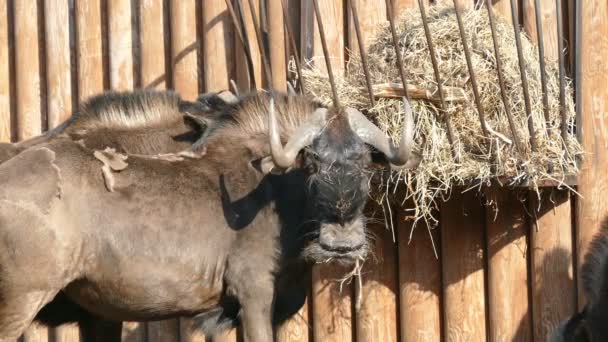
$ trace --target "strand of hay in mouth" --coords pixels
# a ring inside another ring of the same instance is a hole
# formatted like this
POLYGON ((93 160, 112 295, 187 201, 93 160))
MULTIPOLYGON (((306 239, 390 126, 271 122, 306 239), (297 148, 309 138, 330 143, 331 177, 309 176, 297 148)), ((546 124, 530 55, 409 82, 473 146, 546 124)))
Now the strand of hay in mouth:
MULTIPOLYGON (((579 171, 575 160, 583 152, 575 137, 570 136, 564 144, 560 134, 559 85, 557 60, 547 60, 547 73, 550 121, 545 123, 537 48, 523 32, 521 35, 533 116, 539 150, 532 152, 530 143, 513 26, 497 17, 497 32, 508 100, 525 150, 521 153, 515 147, 500 94, 494 49, 486 10, 472 10, 462 14, 473 64, 490 134, 488 139, 483 136, 454 10, 451 3, 442 2, 429 8, 427 14, 443 85, 452 89, 464 89, 465 100, 447 102, 445 113, 441 113, 437 102, 431 99, 412 99, 416 127, 415 132, 416 148, 422 152, 423 160, 417 169, 392 174, 382 182, 383 188, 378 192, 380 201, 395 195, 398 184, 407 184, 406 199, 411 198, 415 205, 411 216, 416 221, 424 219, 431 228, 437 222, 433 215, 436 199, 448 197, 453 185, 478 187, 494 179, 508 179, 513 182, 525 180, 532 184, 545 180, 560 180, 579 171), (457 153, 461 159, 458 163, 454 162, 443 118, 449 114, 455 132, 457 153)), ((399 141, 402 117, 400 98, 378 97, 374 107, 370 108, 365 86, 365 79, 358 54, 352 54, 345 74, 336 77, 339 98, 343 105, 354 107, 365 113, 395 140, 399 141)), ((407 79, 416 89, 432 91, 437 88, 419 11, 415 9, 405 12, 397 23, 398 38, 407 79)), ((379 89, 379 84, 400 83, 395 51, 388 25, 384 24, 368 48, 368 63, 373 84, 379 89)), ((302 73, 309 95, 327 105, 331 105, 331 89, 326 72, 316 69, 312 64, 302 73)), ((571 81, 567 81, 566 110, 568 125, 572 128, 575 117, 571 81)), ((323 60, 315 58, 312 62, 323 65, 323 60)))

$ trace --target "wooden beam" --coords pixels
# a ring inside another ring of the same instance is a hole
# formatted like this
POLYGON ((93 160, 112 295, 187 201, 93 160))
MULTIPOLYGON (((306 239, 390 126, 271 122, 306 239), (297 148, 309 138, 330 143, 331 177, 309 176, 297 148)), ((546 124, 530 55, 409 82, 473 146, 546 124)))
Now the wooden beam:
MULTIPOLYGON (((577 128, 581 130, 580 134, 583 147, 588 153, 582 163, 578 190, 584 197, 576 201, 576 220, 577 264, 580 266, 587 251, 589 243, 600 225, 601 220, 608 214, 608 202, 604 199, 608 189, 608 177, 606 171, 608 167, 608 113, 608 90, 605 85, 608 84, 608 61, 605 57, 608 53, 608 2, 600 0, 588 0, 580 3, 582 21, 579 46, 580 56, 581 77, 576 81, 580 83, 581 96, 580 111, 583 121, 578 123, 577 128)), ((580 291, 583 286, 579 286, 579 306, 584 304, 584 296, 580 291)))
POLYGON ((134 87, 133 47, 132 16, 131 0, 107 0, 108 26, 109 56, 109 77, 111 89, 118 90, 128 90, 134 87))
MULTIPOLYGON (((402 15, 404 11, 410 8, 417 8, 418 6, 418 0, 392 0, 393 8, 393 12, 397 21, 400 15, 402 15)), ((424 6, 425 4, 428 9, 429 1, 429 0, 424 0, 424 6)))
POLYGON ((427 225, 422 222, 418 223, 412 233, 412 221, 406 221, 407 212, 401 210, 398 215, 397 227, 399 259, 400 315, 400 322, 401 342, 412 341, 437 342, 442 341, 441 320, 441 302, 440 298, 442 293, 441 280, 441 259, 436 258, 433 242, 440 253, 440 228, 435 228, 429 232, 427 225))
POLYGON ((165 1, 138 1, 139 27, 139 37, 140 59, 139 72, 141 79, 140 83, 143 88, 151 88, 164 89, 167 87, 166 60, 165 43, 168 38, 168 32, 165 32, 164 17, 164 7, 165 1))
POLYGON ((352 297, 353 288, 352 284, 345 284, 340 291, 340 283, 338 279, 351 270, 337 265, 329 264, 318 264, 313 267, 313 285, 312 290, 313 306, 313 319, 314 341, 340 341, 346 342, 353 341, 353 334, 352 297))
MULTIPOLYGON (((370 247, 374 257, 370 257, 365 262, 361 273, 362 288, 357 290, 360 292, 360 310, 356 313, 356 340, 360 342, 367 341, 375 341, 396 342, 398 338, 397 292, 397 246, 393 239, 393 233, 382 223, 369 223, 367 228, 374 239, 370 241, 370 247)), ((382 209, 371 203, 368 207, 376 213, 370 213, 367 217, 374 217, 381 221, 382 209)), ((359 293, 355 292, 355 302, 359 293)))
POLYGON ((10 80, 11 80, 9 67, 10 63, 9 54, 9 38, 8 34, 9 30, 9 4, 7 0, 0 0, 0 75, 5 75, 0 78, 0 142, 10 142, 12 137, 11 134, 11 105, 10 80))
POLYGON ((287 87, 286 83, 287 79, 287 67, 285 55, 286 45, 286 37, 281 0, 267 0, 267 16, 269 44, 269 55, 272 72, 272 88, 281 91, 286 91, 287 87))
POLYGON ((226 4, 224 0, 210 0, 205 2, 202 13, 203 37, 203 74, 205 87, 205 91, 218 91, 225 90, 230 88, 230 80, 235 78, 234 69, 234 64, 235 60, 234 51, 234 38, 233 25, 226 4))
POLYGON ((37 135, 42 132, 41 93, 41 82, 39 62, 38 11, 37 1, 13 1, 13 6, 15 66, 15 80, 16 84, 14 97, 16 102, 17 132, 17 140, 23 140, 37 135))
POLYGON ((441 238, 443 277, 444 315, 444 335, 447 341, 486 341, 486 329, 484 271, 485 256, 484 247, 484 212, 481 200, 473 190, 462 194, 458 189, 454 189, 449 201, 441 204, 441 238))
POLYGON ((68 2, 60 0, 49 0, 44 2, 45 8, 45 39, 47 86, 47 100, 46 104, 47 110, 49 128, 53 128, 64 121, 71 116, 72 108, 72 97, 70 43, 69 33, 70 21, 70 10, 68 2))
POLYGON ((80 100, 84 100, 103 91, 104 87, 104 78, 102 44, 102 30, 101 5, 100 0, 92 0, 90 1, 75 1, 77 32, 77 43, 78 53, 77 57, 78 71, 78 95, 80 100))
MULTIPOLYGON (((262 89, 264 85, 262 70, 262 61, 260 52, 255 33, 255 29, 254 27, 248 0, 239 0, 242 5, 242 10, 245 26, 240 28, 246 33, 247 41, 249 45, 253 64, 253 75, 249 75, 248 63, 245 53, 245 47, 241 45, 240 40, 236 45, 236 53, 235 57, 236 61, 236 82, 240 92, 246 92, 250 90, 251 78, 252 76, 258 89, 262 89)), ((260 13, 259 2, 255 1, 254 4, 254 10, 258 19, 260 18, 260 13)), ((238 17, 239 13, 238 6, 234 6, 238 17)))
POLYGON ((533 303, 534 340, 545 341, 553 330, 563 320, 573 314, 576 306, 576 295, 573 277, 571 208, 562 204, 569 201, 569 192, 561 190, 549 189, 541 192, 541 199, 539 200, 535 192, 529 192, 529 212, 532 213, 530 248, 531 252, 533 303))
POLYGON ((532 341, 532 325, 529 305, 527 268, 528 264, 528 248, 527 241, 528 225, 526 217, 525 205, 519 198, 525 198, 526 190, 512 191, 508 189, 493 188, 486 191, 488 205, 485 218, 487 231, 486 240, 488 255, 488 275, 489 341, 532 341))
MULTIPOLYGON (((543 40, 545 52, 545 58, 552 61, 556 62, 558 57, 557 32, 557 22, 555 0, 540 0, 540 5, 542 22, 543 40)), ((524 28, 533 42, 538 43, 536 28, 536 24, 535 15, 536 15, 535 0, 523 0, 523 16, 524 28)))
POLYGON ((179 319, 171 319, 169 320, 150 322, 147 323, 147 342, 179 342, 179 334, 180 330, 179 325, 179 319))
POLYGON ((171 23, 171 61, 173 81, 173 86, 180 94, 184 99, 193 100, 199 95, 199 85, 198 81, 199 77, 198 63, 199 43, 197 36, 196 23, 197 16, 196 13, 197 6, 195 0, 181 0, 179 1, 171 1, 170 19, 171 23))

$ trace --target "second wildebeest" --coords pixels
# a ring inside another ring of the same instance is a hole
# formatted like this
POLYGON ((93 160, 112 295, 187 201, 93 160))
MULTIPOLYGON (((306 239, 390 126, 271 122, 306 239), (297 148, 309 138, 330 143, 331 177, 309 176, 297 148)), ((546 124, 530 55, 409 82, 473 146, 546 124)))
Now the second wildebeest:
POLYGON ((584 294, 588 302, 582 310, 560 324, 549 339, 550 342, 593 342, 608 341, 608 215, 602 223, 600 229, 591 242, 580 272, 580 278, 584 294))
POLYGON ((205 140, 205 152, 191 157, 157 158, 120 154, 107 149, 99 150, 65 137, 33 146, 0 165, 0 299, 0 340, 10 340, 21 334, 42 307, 59 293, 88 312, 104 319, 146 321, 189 315, 209 334, 242 322, 246 341, 273 341, 272 326, 296 312, 305 301, 312 263, 334 261, 349 264, 366 256, 368 249, 363 209, 368 193, 369 170, 372 165, 371 146, 380 152, 392 167, 402 168, 416 165, 412 157, 413 121, 409 105, 405 104, 405 120, 399 146, 355 109, 325 108, 304 98, 255 94, 225 108, 222 121, 205 140))

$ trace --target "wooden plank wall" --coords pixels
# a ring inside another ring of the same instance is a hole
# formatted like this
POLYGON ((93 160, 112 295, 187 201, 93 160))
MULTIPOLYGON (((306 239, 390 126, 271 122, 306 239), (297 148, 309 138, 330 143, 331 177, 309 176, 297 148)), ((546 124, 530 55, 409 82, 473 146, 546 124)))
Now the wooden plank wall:
MULTIPOLYGON (((554 326, 585 303, 576 276, 589 241, 608 209, 601 196, 608 190, 605 172, 608 165, 607 102, 608 64, 604 57, 608 52, 608 3, 598 0, 588 0, 581 5, 583 18, 580 62, 572 60, 582 65, 582 76, 579 80, 582 118, 580 133, 588 154, 583 162, 578 189, 584 198, 575 198, 564 190, 548 189, 538 198, 536 192, 488 189, 478 194, 454 189, 449 201, 440 204, 438 226, 417 225, 414 229, 406 211, 394 211, 395 232, 378 223, 371 223, 375 258, 365 262, 361 285, 350 283, 340 286, 336 280, 344 270, 331 265, 316 266, 308 302, 297 315, 276 330, 278 342, 333 341, 543 341, 554 326), (355 307, 360 294, 360 310, 355 307)), ((249 91, 252 77, 259 88, 269 86, 263 76, 263 64, 249 6, 253 9, 268 40, 267 55, 273 71, 272 87, 286 90, 287 62, 292 53, 286 40, 281 0, 240 0, 244 22, 254 65, 250 76, 243 49, 224 0, 42 0, 32 1, 0 0, 0 142, 24 140, 62 123, 82 99, 105 90, 126 90, 134 88, 177 89, 184 98, 193 99, 201 92, 228 89, 233 79, 241 91, 249 91)), ((342 73, 349 57, 347 51, 359 51, 348 0, 319 1, 334 73, 342 73)), ((158 322, 123 324, 123 341, 218 341, 235 342, 243 339, 237 329, 211 338, 193 330, 188 318, 158 322)), ((325 68, 312 0, 285 0, 300 55, 325 68)), ((418 0, 353 0, 359 10, 364 45, 387 16, 387 4, 399 15, 409 8, 418 8, 418 0)), ((546 59, 557 59, 556 1, 540 0, 546 59)), ((80 342, 77 326, 67 326, 54 329, 31 327, 23 341, 80 342)), ((517 21, 532 39, 537 41, 534 0, 517 0, 517 21)), ((564 2, 566 47, 573 47, 573 0, 564 2)), ((510 0, 492 1, 497 13, 511 20, 510 0)), ((368 212, 383 220, 382 208, 370 204, 368 212)), ((474 0, 457 0, 466 7, 473 7, 474 0)), ((424 0, 425 8, 435 2, 424 0)))

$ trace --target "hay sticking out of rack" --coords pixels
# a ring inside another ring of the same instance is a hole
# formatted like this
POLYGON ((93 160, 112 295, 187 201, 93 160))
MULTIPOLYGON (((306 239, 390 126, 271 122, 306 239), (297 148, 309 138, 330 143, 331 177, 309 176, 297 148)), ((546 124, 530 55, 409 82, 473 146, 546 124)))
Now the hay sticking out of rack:
MULTIPOLYGON (((423 160, 417 169, 392 174, 384 179, 380 199, 386 199, 393 194, 396 185, 407 183, 406 198, 400 197, 402 201, 411 198, 416 206, 411 215, 417 220, 424 219, 432 226, 436 221, 433 215, 436 199, 447 197, 453 186, 478 187, 494 180, 508 180, 507 184, 525 181, 533 185, 545 181, 559 181, 578 172, 576 159, 583 151, 573 134, 566 140, 566 148, 560 134, 559 78, 557 61, 547 60, 547 70, 550 122, 545 122, 537 47, 522 33, 522 41, 538 147, 538 151, 533 152, 530 143, 513 26, 497 16, 497 31, 507 95, 525 151, 521 152, 515 146, 501 97, 491 31, 486 9, 462 12, 473 64, 490 134, 487 140, 483 135, 453 6, 443 3, 429 7, 427 15, 443 84, 455 97, 446 103, 446 112, 440 112, 440 104, 436 99, 436 84, 420 14, 417 9, 406 11, 396 24, 408 84, 417 92, 411 103, 414 112, 416 127, 415 133, 416 147, 423 155, 423 160), (457 164, 452 155, 444 118, 446 114, 450 116, 456 138, 456 150, 460 160, 457 164)), ((390 95, 400 92, 394 85, 401 83, 388 22, 372 40, 368 50, 368 63, 377 98, 376 105, 371 109, 367 95, 364 75, 358 54, 352 54, 346 72, 336 78, 339 97, 342 104, 360 109, 371 118, 397 142, 401 128, 402 114, 400 99, 390 95)), ((327 74, 311 66, 303 72, 307 93, 327 105, 331 105, 331 92, 327 74)), ((567 81, 566 111, 571 131, 575 115, 571 82, 567 81)), ((314 59, 313 63, 323 64, 322 59, 314 59)))

